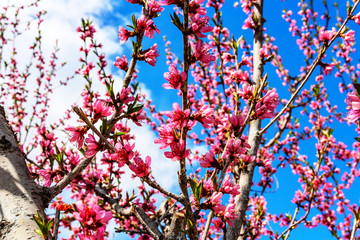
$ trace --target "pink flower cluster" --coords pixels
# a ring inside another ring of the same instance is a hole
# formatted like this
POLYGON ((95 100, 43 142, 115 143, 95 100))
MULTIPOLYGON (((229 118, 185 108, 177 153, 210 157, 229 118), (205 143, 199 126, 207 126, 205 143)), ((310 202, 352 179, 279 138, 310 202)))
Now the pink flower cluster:
POLYGON ((198 40, 196 44, 195 50, 195 54, 194 55, 196 59, 197 60, 205 64, 207 64, 215 60, 216 58, 216 57, 209 54, 210 48, 210 46, 209 45, 204 43, 200 40, 198 40))
POLYGON ((351 93, 348 93, 347 97, 345 100, 345 101, 348 106, 347 108, 349 112, 348 113, 346 119, 349 123, 353 123, 357 122, 360 117, 360 99, 358 95, 354 92, 349 92, 351 93))
POLYGON ((109 116, 113 113, 113 108, 107 105, 107 102, 103 100, 96 100, 94 104, 93 105, 93 110, 92 108, 93 114, 93 119, 95 122, 99 120, 101 118, 109 116))
POLYGON ((265 96, 261 98, 258 102, 255 107, 255 116, 260 119, 271 118, 275 116, 275 114, 274 112, 276 108, 279 103, 279 97, 277 91, 276 93, 276 89, 271 89, 273 90, 268 91, 265 96))
POLYGON ((169 67, 169 72, 164 73, 164 77, 169 83, 162 84, 165 89, 180 89, 180 88, 187 78, 186 73, 184 72, 179 72, 175 64, 171 64, 169 67))
POLYGON ((237 215, 235 211, 235 204, 233 203, 229 204, 226 206, 225 206, 221 204, 223 193, 221 192, 214 192, 208 199, 206 203, 204 204, 206 205, 215 212, 218 216, 223 217, 226 219, 227 223, 233 226, 232 220, 235 220, 237 217, 237 215))
POLYGON ((333 37, 336 33, 336 31, 334 27, 332 30, 324 30, 323 26, 320 30, 319 35, 319 40, 325 42, 329 42, 333 37))
POLYGON ((127 71, 128 69, 128 63, 127 59, 125 55, 124 55, 120 58, 121 57, 116 57, 116 62, 114 63, 114 67, 115 66, 122 70, 127 71))
POLYGON ((103 240, 106 227, 109 221, 112 217, 112 213, 108 211, 102 210, 100 206, 96 204, 94 199, 84 202, 79 200, 75 205, 77 210, 73 214, 74 218, 79 221, 82 227, 83 233, 79 233, 78 236, 81 240, 103 240))

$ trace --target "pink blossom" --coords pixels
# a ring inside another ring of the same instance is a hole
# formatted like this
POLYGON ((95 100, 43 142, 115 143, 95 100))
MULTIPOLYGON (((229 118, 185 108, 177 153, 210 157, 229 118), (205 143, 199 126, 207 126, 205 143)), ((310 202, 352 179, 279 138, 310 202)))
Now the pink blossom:
POLYGON ((234 226, 233 222, 231 221, 237 219, 238 216, 235 210, 235 203, 232 203, 227 205, 224 213, 224 217, 225 217, 228 224, 232 226, 234 226))
POLYGON ((247 29, 254 29, 255 27, 255 25, 252 19, 252 15, 250 15, 252 14, 248 15, 247 20, 246 18, 242 27, 242 29, 246 30, 247 29))
POLYGON ((215 156, 214 152, 211 150, 207 153, 206 153, 204 157, 200 159, 200 166, 204 168, 212 168, 210 167, 220 168, 220 165, 215 156))
POLYGON ((84 139, 84 135, 85 135, 87 131, 87 127, 85 126, 80 126, 76 127, 70 126, 64 129, 69 132, 70 138, 70 142, 77 142, 78 148, 80 149, 83 145, 84 139))
POLYGON ((113 112, 113 111, 112 107, 108 106, 107 105, 106 101, 102 100, 96 100, 94 104, 93 105, 93 115, 94 113, 93 119, 96 121, 101 118, 104 117, 110 116, 113 112))
POLYGON ((151 19, 149 19, 143 15, 141 15, 137 20, 137 26, 140 31, 145 31, 145 36, 151 38, 153 38, 154 34, 154 32, 160 33, 159 29, 155 26, 153 20, 151 19))
POLYGON ((323 67, 325 76, 330 75, 333 69, 333 68, 335 65, 336 64, 332 63, 330 64, 323 64, 323 67))
POLYGON ((132 37, 133 33, 131 32, 130 32, 123 27, 120 26, 118 30, 119 34, 120 44, 126 43, 125 42, 129 39, 127 38, 132 37))
POLYGON ((104 157, 103 161, 105 160, 111 161, 115 161, 117 162, 119 167, 121 167, 125 165, 125 163, 126 163, 132 159, 135 155, 133 151, 135 144, 130 145, 127 141, 126 143, 125 141, 124 146, 119 142, 115 144, 115 146, 116 152, 110 153, 112 152, 107 151, 104 153, 104 157))
POLYGON ((116 57, 116 62, 114 64, 115 67, 117 67, 122 70, 127 71, 128 69, 128 63, 127 59, 125 55, 124 55, 120 58, 121 57, 116 57))
POLYGON ((221 205, 221 199, 223 195, 223 193, 219 192, 214 192, 208 199, 206 203, 206 204, 210 206, 210 208, 216 212, 217 213, 223 213, 226 208, 224 205, 221 205))
POLYGON ((138 126, 142 126, 140 122, 142 122, 142 121, 147 119, 147 117, 145 111, 144 112, 142 108, 140 111, 135 112, 130 115, 130 119, 138 126))
POLYGON ((177 124, 172 122, 173 123, 166 124, 161 126, 157 129, 159 133, 160 138, 154 140, 154 143, 158 144, 162 144, 162 146, 160 146, 160 149, 164 149, 168 147, 176 138, 174 131, 176 131, 175 128, 177 124))
POLYGON ((214 189, 213 183, 210 177, 209 179, 204 181, 203 184, 203 188, 202 195, 205 195, 207 191, 208 192, 212 192, 214 189))
POLYGON ((279 103, 279 99, 276 89, 271 89, 273 90, 268 91, 264 97, 260 99, 260 101, 256 104, 255 109, 255 113, 256 117, 260 119, 271 118, 275 116, 275 114, 274 112, 276 108, 279 103))
POLYGON ((216 217, 218 218, 212 219, 213 228, 214 227, 216 231, 221 231, 225 225, 225 223, 220 217, 216 217))
POLYGON ((82 30, 79 26, 79 28, 77 28, 77 32, 81 32, 83 33, 80 38, 84 40, 86 38, 93 38, 93 35, 96 31, 95 27, 93 25, 89 25, 85 27, 86 28, 82 30))
POLYGON ((181 139, 180 138, 179 142, 174 142, 170 144, 171 152, 165 152, 164 154, 167 158, 171 158, 174 161, 179 161, 179 160, 187 157, 190 155, 190 151, 189 150, 185 148, 185 142, 181 139))
POLYGON ((198 13, 202 15, 206 15, 207 12, 205 8, 200 6, 202 5, 201 4, 206 0, 191 0, 189 6, 190 9, 189 10, 190 13, 194 14, 198 13))
POLYGON ((222 56, 222 57, 224 64, 229 63, 227 62, 231 62, 231 60, 235 59, 234 55, 233 55, 229 53, 224 53, 222 56))
POLYGON ((212 124, 216 121, 215 120, 212 115, 213 115, 214 109, 210 108, 206 105, 203 105, 198 112, 194 113, 192 116, 194 119, 202 124, 204 128, 209 128, 212 127, 208 124, 212 124))
POLYGON ((181 6, 182 3, 183 5, 182 1, 178 0, 161 0, 159 3, 164 6, 165 5, 174 5, 172 4, 179 6, 181 6))
POLYGON ((240 186, 231 182, 230 177, 230 175, 226 175, 226 177, 224 179, 222 186, 220 190, 221 192, 226 193, 233 195, 239 195, 240 193, 240 186))
POLYGON ((360 25, 360 12, 358 13, 355 15, 354 15, 352 19, 358 24, 360 25))
POLYGON ((117 161, 121 162, 122 163, 130 161, 135 155, 134 152, 135 144, 129 145, 131 144, 125 141, 124 140, 124 145, 120 143, 115 144, 116 153, 118 156, 117 161))
POLYGON ((155 16, 159 13, 163 11, 164 9, 160 3, 154 0, 150 0, 148 1, 149 9, 149 15, 151 16, 155 16))
POLYGON ((250 81, 249 76, 249 74, 246 70, 245 72, 240 70, 236 71, 237 70, 232 70, 226 74, 224 78, 224 82, 228 85, 232 84, 233 83, 246 83, 250 81))
POLYGON ((232 115, 231 117, 230 115, 228 119, 234 130, 234 132, 238 132, 243 126, 245 122, 246 116, 242 115, 232 115))
POLYGON ((129 3, 136 4, 142 4, 142 1, 140 0, 125 0, 128 1, 129 3))
POLYGON ((324 30, 324 28, 323 26, 320 30, 319 35, 319 40, 325 42, 327 42, 331 40, 336 33, 336 31, 334 27, 332 30, 324 30))
POLYGON ((198 40, 196 44, 195 55, 196 60, 198 60, 203 63, 206 64, 210 63, 210 62, 215 60, 216 58, 217 57, 208 54, 208 53, 210 50, 210 46, 206 44, 203 44, 201 40, 198 40))
POLYGON ((90 62, 86 65, 85 69, 83 69, 81 73, 82 73, 83 76, 88 76, 91 70, 95 67, 93 63, 91 62, 90 62))
POLYGON ((145 62, 146 62, 152 66, 155 66, 157 58, 159 55, 157 48, 157 44, 155 43, 150 49, 146 50, 145 49, 143 56, 139 59, 141 60, 145 60, 145 62))
POLYGON ((192 33, 201 38, 203 38, 207 36, 202 33, 206 33, 209 32, 213 30, 213 27, 207 25, 209 21, 209 17, 207 16, 201 17, 201 15, 197 13, 190 19, 192 20, 191 27, 192 33))
POLYGON ((90 158, 94 156, 96 153, 102 149, 102 147, 95 139, 93 135, 89 134, 87 139, 84 141, 87 143, 86 148, 85 156, 86 158, 90 158))
POLYGON ((250 148, 250 145, 243 139, 230 139, 228 145, 227 149, 224 155, 224 158, 231 156, 236 158, 237 157, 241 154, 243 154, 247 151, 245 150, 250 148))
POLYGON ((137 177, 141 177, 140 178, 148 175, 151 171, 150 164, 151 166, 151 159, 148 155, 145 159, 145 163, 140 157, 135 157, 134 162, 135 163, 131 163, 128 165, 131 170, 135 173, 137 177))
POLYGON ((153 20, 148 18, 144 15, 141 15, 137 20, 137 28, 142 31, 148 30, 147 29, 151 26, 149 25, 153 24, 153 20))
POLYGON ((162 113, 172 119, 173 122, 176 123, 181 126, 185 126, 187 122, 190 115, 190 109, 187 109, 183 112, 179 104, 175 102, 172 106, 173 106, 173 111, 166 111, 162 113))
POLYGON ((242 84, 242 88, 240 88, 238 92, 239 96, 243 99, 247 101, 252 99, 254 94, 254 86, 252 85, 246 84, 242 84))
POLYGON ((38 170, 39 175, 43 177, 45 181, 44 186, 46 187, 50 187, 52 182, 52 176, 51 174, 52 172, 50 168, 46 168, 48 169, 42 169, 38 170))
POLYGON ((107 225, 109 221, 112 217, 112 213, 109 211, 101 210, 101 207, 95 203, 87 201, 87 202, 78 201, 75 205, 77 210, 73 214, 74 218, 80 222, 83 229, 83 234, 79 233, 78 235, 80 239, 88 240, 89 239, 97 239, 101 240, 104 239, 104 233, 107 225))
POLYGON ((355 31, 353 30, 348 30, 350 31, 345 32, 347 33, 341 34, 341 36, 346 42, 351 43, 355 41, 355 31))
POLYGON ((130 93, 131 95, 131 88, 129 87, 127 88, 122 88, 120 94, 118 94, 118 99, 119 99, 121 103, 125 104, 129 104, 128 103, 135 100, 136 99, 132 96, 129 96, 130 93))
POLYGON ((181 74, 177 69, 176 64, 171 64, 169 67, 169 72, 164 73, 164 77, 169 83, 162 84, 165 89, 180 89, 180 88, 185 81, 187 77, 185 72, 181 72, 181 74))
POLYGON ((262 61, 265 61, 266 60, 271 56, 268 48, 266 47, 262 47, 260 50, 260 57, 262 61))
POLYGON ((346 100, 345 98, 345 103, 348 105, 347 110, 349 111, 347 116, 346 119, 349 123, 355 123, 360 117, 360 99, 358 95, 354 92, 349 92, 351 93, 348 93, 346 100))

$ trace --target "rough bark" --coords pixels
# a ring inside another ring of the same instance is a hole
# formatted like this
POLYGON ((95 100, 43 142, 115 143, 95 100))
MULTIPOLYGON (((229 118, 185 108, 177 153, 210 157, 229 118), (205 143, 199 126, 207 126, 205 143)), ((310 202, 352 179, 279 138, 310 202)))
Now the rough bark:
POLYGON ((168 229, 165 230, 165 239, 168 240, 185 240, 187 239, 185 234, 183 231, 185 228, 186 227, 184 215, 180 213, 175 213, 173 216, 171 223, 168 229))
POLYGON ((43 217, 45 206, 42 195, 42 188, 35 183, 31 177, 25 162, 25 158, 20 149, 13 133, 5 117, 3 108, 0 105, 0 240, 20 240, 33 239, 31 240, 44 239, 34 232, 38 227, 32 218, 38 211, 43 217))
MULTIPOLYGON (((233 227, 229 225, 227 231, 226 235, 226 239, 230 240, 241 239, 240 233, 242 226, 245 222, 245 218, 246 212, 248 205, 250 192, 254 171, 256 165, 256 161, 254 161, 248 165, 246 169, 241 170, 239 179, 236 183, 240 185, 240 193, 235 199, 236 208, 235 208, 238 213, 238 218, 234 221, 234 225, 233 227)), ((263 75, 264 68, 263 63, 260 58, 260 49, 262 48, 263 40, 263 0, 256 0, 254 3, 254 13, 259 21, 257 26, 254 31, 253 54, 253 64, 254 70, 253 77, 253 81, 256 85, 258 89, 263 75)), ((250 122, 249 133, 249 143, 251 147, 249 154, 256 157, 260 142, 260 137, 259 132, 261 128, 261 121, 260 119, 250 122)))

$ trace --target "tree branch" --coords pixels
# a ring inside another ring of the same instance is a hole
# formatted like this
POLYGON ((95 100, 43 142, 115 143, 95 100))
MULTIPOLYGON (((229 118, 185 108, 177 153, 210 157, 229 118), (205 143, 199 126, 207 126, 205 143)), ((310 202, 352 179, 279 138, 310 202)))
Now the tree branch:
POLYGON ((60 193, 61 193, 64 188, 69 184, 77 177, 80 175, 83 170, 87 167, 94 157, 90 157, 92 158, 86 158, 81 161, 74 169, 65 176, 54 186, 49 188, 49 201, 50 201, 54 198, 60 193))
MULTIPOLYGON (((247 210, 249 198, 253 175, 256 164, 256 159, 245 168, 241 172, 239 181, 237 182, 240 186, 240 194, 235 197, 235 202, 236 206, 235 208, 238 213, 238 218, 233 221, 234 226, 228 226, 226 233, 226 239, 241 239, 237 237, 239 237, 241 228, 244 223, 246 210, 247 210)), ((256 85, 255 89, 258 89, 260 87, 264 69, 264 64, 260 56, 260 51, 262 47, 263 41, 263 0, 255 0, 254 3, 254 14, 258 20, 258 24, 254 30, 253 55, 253 66, 254 70, 253 77, 253 81, 256 85)), ((261 122, 260 118, 250 122, 249 133, 249 143, 251 147, 249 151, 249 154, 256 157, 257 153, 260 143, 261 136, 259 133, 261 126, 261 122)))

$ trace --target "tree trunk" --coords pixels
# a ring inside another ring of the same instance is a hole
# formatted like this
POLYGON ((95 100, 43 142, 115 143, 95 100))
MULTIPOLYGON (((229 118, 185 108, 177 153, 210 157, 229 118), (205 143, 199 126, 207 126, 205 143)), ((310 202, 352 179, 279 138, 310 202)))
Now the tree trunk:
MULTIPOLYGON (((254 161, 248 165, 246 169, 241 170, 239 179, 236 183, 240 185, 240 194, 236 196, 235 201, 236 206, 235 208, 238 213, 238 218, 234 222, 234 227, 229 225, 227 230, 226 239, 230 240, 243 239, 243 237, 239 236, 242 227, 245 223, 246 210, 248 206, 249 198, 253 177, 254 172, 256 164, 256 161, 254 161)), ((253 66, 254 70, 253 77, 253 81, 256 85, 256 89, 259 88, 262 77, 263 77, 264 65, 260 58, 260 51, 262 47, 263 43, 263 0, 255 0, 254 3, 254 13, 258 20, 258 24, 254 31, 253 54, 253 66)), ((251 147, 248 153, 252 156, 256 156, 259 147, 260 141, 261 136, 259 136, 259 132, 261 128, 261 119, 254 120, 250 123, 248 140, 251 147)))
POLYGON ((35 183, 31 177, 25 162, 25 158, 19 147, 14 135, 14 134, 5 117, 4 110, 0 105, 0 240, 24 240, 28 239, 35 240, 43 238, 34 232, 38 227, 34 220, 31 218, 38 213, 43 217, 45 208, 44 199, 42 196, 43 190, 35 183))

